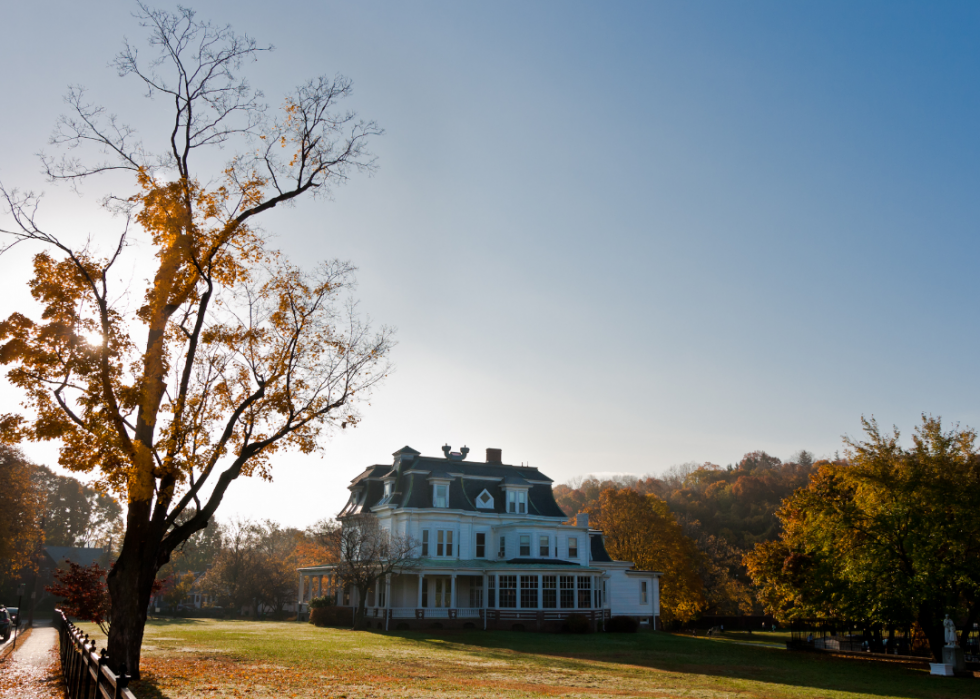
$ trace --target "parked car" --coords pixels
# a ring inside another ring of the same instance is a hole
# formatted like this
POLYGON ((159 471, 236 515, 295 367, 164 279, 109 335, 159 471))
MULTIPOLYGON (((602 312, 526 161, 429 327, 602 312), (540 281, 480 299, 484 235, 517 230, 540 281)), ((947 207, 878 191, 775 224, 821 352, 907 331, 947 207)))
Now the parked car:
POLYGON ((5 607, 0 607, 0 637, 4 643, 7 641, 11 635, 12 625, 9 613, 5 607))
POLYGON ((21 622, 19 608, 17 607, 6 607, 7 610, 11 617, 11 622, 15 628, 19 628, 21 622))

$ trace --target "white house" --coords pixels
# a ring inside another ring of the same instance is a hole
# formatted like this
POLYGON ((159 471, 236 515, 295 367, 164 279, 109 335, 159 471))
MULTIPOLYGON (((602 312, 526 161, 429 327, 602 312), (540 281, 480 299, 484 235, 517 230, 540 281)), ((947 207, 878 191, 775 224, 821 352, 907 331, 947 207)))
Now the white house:
MULTIPOLYGON (((503 464, 500 449, 486 449, 486 462, 465 461, 469 448, 454 453, 445 445, 443 457, 427 457, 406 446, 393 454, 394 463, 369 467, 350 483, 351 497, 337 519, 371 512, 392 536, 409 537, 418 543, 419 565, 390 575, 367 600, 369 618, 381 629, 455 625, 480 628, 554 628, 571 613, 585 614, 597 626, 610 616, 630 616, 651 628, 659 628, 659 572, 636 570, 631 562, 613 561, 605 549, 602 531, 590 528, 587 514, 578 515, 573 525, 554 499, 551 480, 536 468, 503 464)), ((300 614, 305 613, 310 598, 327 594, 336 596, 338 606, 356 606, 356 590, 342 589, 331 565, 299 568, 300 614)))

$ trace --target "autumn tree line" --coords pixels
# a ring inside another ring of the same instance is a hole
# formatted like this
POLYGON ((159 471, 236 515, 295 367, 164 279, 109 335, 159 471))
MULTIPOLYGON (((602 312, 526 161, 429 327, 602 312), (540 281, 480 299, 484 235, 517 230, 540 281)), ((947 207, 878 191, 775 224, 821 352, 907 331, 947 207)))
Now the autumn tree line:
POLYGON ((554 487, 556 500, 567 513, 588 512, 594 525, 604 531, 607 549, 614 559, 634 561, 639 568, 661 571, 661 613, 665 623, 682 624, 702 615, 734 616, 764 611, 743 559, 758 544, 776 539, 782 529, 777 514, 783 500, 805 485, 818 467, 811 453, 802 451, 786 462, 758 450, 745 455, 739 462, 724 467, 710 463, 688 463, 673 467, 661 476, 640 477, 625 475, 603 480, 590 477, 576 483, 554 487))
MULTIPOLYGON (((298 567, 339 561, 340 527, 334 520, 324 520, 305 529, 286 527, 274 521, 235 520, 225 523, 215 521, 189 538, 159 571, 157 591, 170 609, 182 604, 194 593, 206 594, 212 605, 227 609, 229 613, 269 611, 278 617, 287 603, 295 601, 298 567)), ((122 508, 115 499, 70 476, 57 475, 45 466, 35 464, 14 448, 0 445, 0 572, 0 602, 16 600, 16 588, 24 581, 31 585, 32 575, 37 573, 43 546, 107 548, 112 559, 118 554, 123 529, 122 508)), ((100 588, 104 599, 96 593, 92 611, 111 609, 105 584, 108 567, 95 565, 93 570, 77 571, 54 589, 85 589, 87 595, 100 588)))
POLYGON ((816 461, 805 450, 786 463, 763 452, 751 452, 735 465, 689 464, 674 468, 662 477, 623 477, 602 481, 590 477, 575 486, 556 486, 556 499, 567 512, 588 512, 603 532, 612 557, 634 561, 638 567, 662 571, 662 610, 664 621, 680 624, 699 616, 770 612, 781 620, 839 620, 879 629, 900 629, 939 659, 944 642, 942 620, 948 613, 961 631, 961 644, 980 617, 980 463, 976 431, 956 425, 945 430, 939 418, 925 416, 911 436, 911 446, 903 446, 898 430, 883 432, 874 420, 862 420, 863 438, 845 438, 845 457, 816 461))
POLYGON ((12 599, 14 589, 31 573, 35 572, 42 546, 80 547, 84 546, 113 548, 120 544, 123 528, 122 509, 114 498, 80 482, 75 478, 56 474, 47 467, 33 463, 17 449, 0 444, 0 588, 1 602, 12 599))

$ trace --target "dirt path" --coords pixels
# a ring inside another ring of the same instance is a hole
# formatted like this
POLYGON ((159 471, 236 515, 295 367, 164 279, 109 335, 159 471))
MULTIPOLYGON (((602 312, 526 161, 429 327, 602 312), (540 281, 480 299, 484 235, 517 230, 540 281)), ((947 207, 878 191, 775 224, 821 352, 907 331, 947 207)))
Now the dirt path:
POLYGON ((29 637, 14 652, 11 660, 19 664, 43 668, 51 663, 50 652, 56 645, 58 636, 50 621, 42 621, 35 624, 29 637))
POLYGON ((45 699, 63 696, 61 688, 56 648, 58 641, 57 631, 52 627, 50 622, 41 622, 36 624, 22 645, 18 646, 11 656, 5 659, 0 667, 0 697, 23 699, 45 699))

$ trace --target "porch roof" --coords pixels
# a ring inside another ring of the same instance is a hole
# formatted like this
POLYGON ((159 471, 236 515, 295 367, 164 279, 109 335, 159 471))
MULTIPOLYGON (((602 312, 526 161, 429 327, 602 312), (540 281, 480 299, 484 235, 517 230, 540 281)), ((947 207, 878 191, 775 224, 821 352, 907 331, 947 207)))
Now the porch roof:
MULTIPOLYGON (((569 574, 588 573, 601 573, 606 572, 602 568, 573 564, 566 562, 548 562, 541 559, 512 559, 504 561, 477 559, 464 560, 452 559, 424 558, 416 564, 394 572, 398 574, 413 574, 430 572, 459 570, 487 572, 516 571, 562 571, 569 574)), ((336 564, 328 564, 321 566, 311 566, 298 569, 303 573, 324 573, 332 571, 336 564)))

